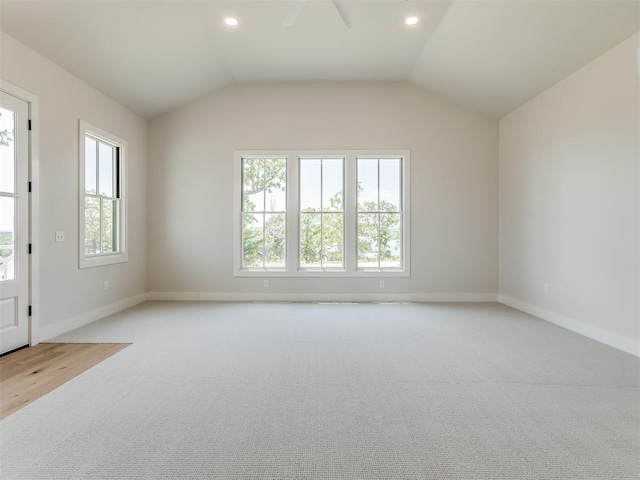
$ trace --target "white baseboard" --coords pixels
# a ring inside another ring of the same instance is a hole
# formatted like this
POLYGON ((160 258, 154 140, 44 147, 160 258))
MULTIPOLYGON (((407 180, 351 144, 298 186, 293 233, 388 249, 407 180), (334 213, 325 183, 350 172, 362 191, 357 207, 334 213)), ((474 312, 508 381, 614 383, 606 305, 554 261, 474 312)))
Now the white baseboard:
POLYGON ((227 292, 150 292, 147 300, 168 301, 210 301, 233 302, 253 302, 257 301, 272 302, 497 302, 497 294, 459 293, 430 293, 426 294, 416 293, 404 294, 400 293, 272 293, 227 292))
POLYGON ((638 357, 640 357, 640 343, 634 341, 620 335, 576 319, 565 316, 508 296, 501 294, 498 297, 498 301, 503 304, 532 315, 569 330, 638 357))
POLYGON ((143 293, 99 308, 65 320, 49 325, 41 326, 39 330, 39 342, 43 342, 75 329, 83 326, 141 303, 147 300, 148 294, 143 293))

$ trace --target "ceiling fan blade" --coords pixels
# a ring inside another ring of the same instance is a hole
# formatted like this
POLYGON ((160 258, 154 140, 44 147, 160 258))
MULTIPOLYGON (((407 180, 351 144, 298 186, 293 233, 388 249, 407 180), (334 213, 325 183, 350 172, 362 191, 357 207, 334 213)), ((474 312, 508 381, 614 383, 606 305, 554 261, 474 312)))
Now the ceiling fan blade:
POLYGON ((289 14, 282 25, 287 27, 292 26, 296 19, 306 0, 296 0, 289 14))
POLYGON ((352 25, 351 19, 348 13, 344 0, 332 0, 334 5, 341 17, 347 28, 350 29, 352 25))

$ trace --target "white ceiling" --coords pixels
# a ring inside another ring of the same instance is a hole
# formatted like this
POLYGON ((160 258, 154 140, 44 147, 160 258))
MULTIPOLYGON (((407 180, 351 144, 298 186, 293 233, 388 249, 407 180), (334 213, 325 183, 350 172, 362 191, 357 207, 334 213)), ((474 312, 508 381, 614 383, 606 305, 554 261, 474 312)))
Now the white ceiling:
POLYGON ((140 0, 40 0, 0 0, 1 29, 144 117, 152 118, 229 84, 245 82, 395 80, 419 84, 498 118, 640 30, 640 3, 635 0, 345 0, 354 25, 347 30, 330 0, 307 0, 293 27, 281 26, 294 1, 140 0), (417 26, 407 27, 402 21, 411 14, 421 18, 417 26), (225 25, 223 19, 234 15, 241 24, 234 29, 225 25))

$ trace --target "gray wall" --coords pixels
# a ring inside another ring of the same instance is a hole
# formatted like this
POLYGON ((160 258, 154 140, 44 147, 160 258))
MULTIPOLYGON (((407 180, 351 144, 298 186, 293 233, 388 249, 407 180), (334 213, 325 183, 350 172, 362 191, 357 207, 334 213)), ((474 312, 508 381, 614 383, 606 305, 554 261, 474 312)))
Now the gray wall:
POLYGON ((639 37, 635 35, 504 118, 500 121, 500 290, 501 294, 565 317, 563 321, 581 332, 635 351, 640 340, 639 283, 640 262, 639 210, 639 91, 637 53, 639 37), (543 292, 544 282, 549 284, 549 294, 543 292))
MULTIPOLYGON (((411 149, 411 278, 387 278, 384 293, 496 293, 498 285, 498 207, 498 125, 496 121, 438 97, 421 88, 392 83, 355 83, 351 84, 288 84, 229 87, 149 123, 149 279, 151 292, 225 292, 266 293, 261 278, 233 278, 233 197, 234 187, 233 152, 237 149, 411 149)), ((378 280, 370 278, 340 279, 277 278, 271 280, 270 293, 380 293, 378 280)))

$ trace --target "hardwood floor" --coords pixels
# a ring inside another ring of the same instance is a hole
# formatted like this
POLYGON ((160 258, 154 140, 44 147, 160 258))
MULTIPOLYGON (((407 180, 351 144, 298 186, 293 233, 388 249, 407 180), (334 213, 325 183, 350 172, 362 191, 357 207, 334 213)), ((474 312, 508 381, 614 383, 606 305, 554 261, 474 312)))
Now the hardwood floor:
POLYGON ((85 371, 130 345, 129 343, 96 343, 92 344, 82 343, 61 344, 57 343, 43 343, 35 346, 17 351, 0 358, 0 419, 7 417, 16 411, 43 396, 85 371))

